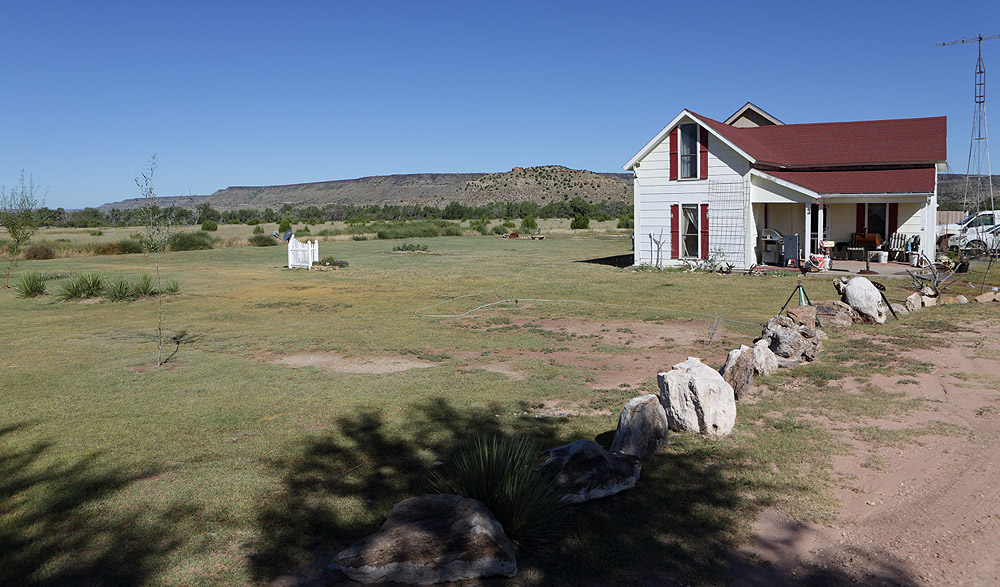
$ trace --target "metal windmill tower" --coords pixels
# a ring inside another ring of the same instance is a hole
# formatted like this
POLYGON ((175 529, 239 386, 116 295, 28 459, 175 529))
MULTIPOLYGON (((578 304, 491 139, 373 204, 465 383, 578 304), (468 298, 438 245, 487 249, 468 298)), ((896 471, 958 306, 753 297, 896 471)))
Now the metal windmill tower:
POLYGON ((989 201, 989 209, 995 209, 988 143, 986 108, 986 79, 981 47, 983 41, 1000 38, 1000 35, 984 36, 980 35, 974 38, 936 44, 938 47, 973 42, 978 42, 979 52, 975 77, 975 104, 965 190, 963 198, 963 209, 968 213, 973 213, 983 209, 988 195, 989 201))

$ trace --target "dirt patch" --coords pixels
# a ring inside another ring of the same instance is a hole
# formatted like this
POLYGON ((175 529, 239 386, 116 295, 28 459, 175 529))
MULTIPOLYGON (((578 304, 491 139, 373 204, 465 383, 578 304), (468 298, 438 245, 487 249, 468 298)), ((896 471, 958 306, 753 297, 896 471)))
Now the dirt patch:
POLYGON ((489 372, 501 374, 506 376, 511 380, 526 380, 531 376, 527 372, 519 370, 512 364, 504 362, 492 362, 490 363, 478 363, 471 365, 465 369, 460 369, 461 372, 470 372, 474 370, 481 370, 489 372))
MULTIPOLYGON (((849 479, 837 492, 840 503, 837 522, 830 526, 800 523, 775 510, 764 511, 755 524, 755 538, 733 557, 732 585, 840 584, 893 585, 1000 585, 1000 557, 995 537, 1000 536, 1000 419, 991 407, 1000 407, 1000 361, 984 358, 989 352, 974 353, 957 343, 950 347, 910 351, 905 356, 933 364, 930 374, 872 378, 873 385, 925 400, 925 408, 877 424, 891 430, 916 430, 937 422, 950 427, 951 434, 930 434, 900 445, 870 444, 851 436, 842 424, 829 423, 830 427, 856 447, 853 455, 836 458, 835 471, 849 479)), ((842 380, 846 392, 858 383, 842 380)), ((986 352, 1000 344, 986 341, 986 352)))
POLYGON ((379 374, 434 367, 438 364, 413 357, 399 356, 353 357, 346 357, 330 353, 316 352, 302 352, 279 357, 273 362, 294 367, 314 367, 327 371, 339 373, 364 374, 379 374))

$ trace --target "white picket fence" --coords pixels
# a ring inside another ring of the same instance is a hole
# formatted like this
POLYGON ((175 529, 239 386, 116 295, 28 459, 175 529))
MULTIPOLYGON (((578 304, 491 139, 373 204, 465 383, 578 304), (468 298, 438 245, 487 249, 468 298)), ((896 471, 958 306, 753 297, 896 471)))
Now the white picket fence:
POLYGON ((314 262, 318 262, 319 258, 318 245, 318 240, 311 242, 310 241, 302 242, 298 241, 293 234, 290 238, 288 244, 288 268, 310 268, 314 262))

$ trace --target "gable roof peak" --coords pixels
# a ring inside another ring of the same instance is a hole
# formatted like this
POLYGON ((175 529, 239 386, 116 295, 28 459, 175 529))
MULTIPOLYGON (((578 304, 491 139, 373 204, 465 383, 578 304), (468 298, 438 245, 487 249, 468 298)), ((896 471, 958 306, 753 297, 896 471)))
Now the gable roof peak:
POLYGON ((739 127, 754 127, 776 125, 783 125, 784 123, 775 117, 771 115, 758 106, 749 101, 724 121, 724 124, 739 127))

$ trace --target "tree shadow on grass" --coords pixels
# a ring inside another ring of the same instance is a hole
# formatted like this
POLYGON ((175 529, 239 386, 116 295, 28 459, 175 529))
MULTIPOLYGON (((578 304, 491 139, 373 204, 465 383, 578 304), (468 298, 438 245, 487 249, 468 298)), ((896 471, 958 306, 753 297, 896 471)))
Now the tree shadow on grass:
MULTIPOLYGON (((526 417, 501 427, 491 411, 458 409, 442 398, 411 407, 391 424, 380 415, 366 412, 341 417, 329 433, 306 442, 300 456, 287 463, 277 463, 284 485, 264 507, 259 521, 261 537, 250 558, 257 580, 268 581, 283 574, 281 585, 330 585, 344 579, 326 568, 337 552, 378 529, 396 501, 429 492, 426 476, 435 461, 447 460, 458 440, 477 434, 529 434, 545 449, 576 439, 562 420, 526 417)), ((781 481, 782 487, 763 486, 759 480, 751 487, 742 471, 750 466, 734 442, 682 438, 680 448, 646 459, 638 485, 625 493, 586 503, 576 511, 563 538, 544 553, 518 553, 518 578, 485 580, 485 585, 705 585, 734 583, 733 555, 759 508, 769 505, 751 495, 795 490, 795 480, 781 481)), ((801 570, 829 584, 849 584, 854 579, 838 571, 818 568, 801 570)), ((768 575, 777 584, 795 584, 796 577, 776 570, 768 575)), ((602 434, 598 439, 607 447, 611 434, 602 434)))
POLYGON ((0 428, 0 585, 42 586, 47 585, 140 585, 148 583, 162 566, 164 557, 180 545, 180 539, 172 534, 165 520, 193 513, 185 508, 177 508, 156 516, 136 505, 125 511, 102 507, 102 502, 153 471, 131 474, 101 466, 95 454, 69 464, 50 454, 55 449, 51 443, 37 442, 22 448, 13 448, 13 436, 29 428, 29 423, 0 428))

